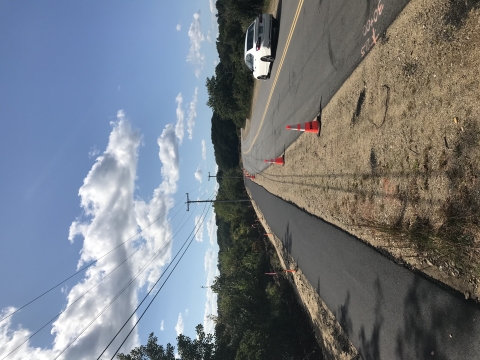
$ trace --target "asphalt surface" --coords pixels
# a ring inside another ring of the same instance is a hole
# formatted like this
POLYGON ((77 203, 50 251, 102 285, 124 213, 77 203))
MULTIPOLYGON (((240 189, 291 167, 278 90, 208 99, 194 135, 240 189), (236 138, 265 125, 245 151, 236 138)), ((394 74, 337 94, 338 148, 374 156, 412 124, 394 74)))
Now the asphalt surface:
POLYGON ((471 301, 466 301, 455 293, 392 261, 371 247, 340 229, 303 211, 273 195, 248 179, 246 184, 272 230, 296 261, 303 272, 332 312, 364 359, 480 359, 480 308, 471 301))
POLYGON ((266 168, 265 159, 270 159, 280 155, 301 133, 284 129, 286 125, 308 122, 315 118, 320 108, 325 106, 373 46, 381 46, 382 40, 380 36, 400 13, 409 0, 304 0, 292 1, 280 0, 278 13, 273 15, 279 20, 278 41, 276 52, 276 59, 272 66, 271 77, 268 81, 261 82, 256 103, 252 115, 252 123, 248 136, 242 143, 242 154, 244 166, 250 173, 255 174, 266 168))

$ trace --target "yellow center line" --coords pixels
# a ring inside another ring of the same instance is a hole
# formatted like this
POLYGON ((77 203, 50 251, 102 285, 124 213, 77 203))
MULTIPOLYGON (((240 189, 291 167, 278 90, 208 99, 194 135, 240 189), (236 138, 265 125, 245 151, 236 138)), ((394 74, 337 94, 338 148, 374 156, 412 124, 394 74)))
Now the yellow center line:
POLYGON ((256 140, 263 125, 265 118, 269 105, 271 99, 276 85, 277 80, 281 71, 286 54, 299 16, 304 0, 300 0, 299 4, 298 4, 294 19, 288 36, 284 51, 281 58, 277 72, 268 98, 262 118, 259 127, 255 136, 248 150, 242 153, 247 155, 251 150, 256 140))

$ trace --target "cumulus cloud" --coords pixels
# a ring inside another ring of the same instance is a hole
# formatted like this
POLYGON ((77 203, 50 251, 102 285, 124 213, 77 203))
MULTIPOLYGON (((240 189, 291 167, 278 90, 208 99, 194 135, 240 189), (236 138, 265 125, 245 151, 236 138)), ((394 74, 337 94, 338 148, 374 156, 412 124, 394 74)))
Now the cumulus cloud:
POLYGON ((196 241, 201 242, 203 242, 204 222, 201 215, 196 215, 195 218, 195 231, 196 229, 195 237, 196 241))
POLYGON ((206 284, 207 288, 205 309, 204 314, 204 328, 206 333, 214 333, 215 324, 211 317, 217 317, 217 294, 213 292, 211 288, 207 287, 212 285, 216 276, 218 276, 219 272, 217 266, 217 255, 214 250, 211 248, 206 251, 204 259, 204 267, 206 275, 206 284))
MULTIPOLYGON (((21 325, 15 327, 12 323, 12 317, 10 317, 0 323, 0 357, 3 358, 11 352, 18 346, 28 337, 32 335, 30 331, 21 327, 21 325)), ((20 350, 13 353, 9 358, 15 360, 30 359, 43 360, 52 359, 56 353, 52 350, 46 350, 39 348, 27 347, 23 346, 20 350)), ((0 317, 3 318, 14 312, 17 309, 13 307, 8 307, 0 311, 0 317)))
POLYGON ((196 180, 200 182, 201 184, 202 182, 202 178, 203 172, 201 168, 198 168, 194 174, 196 180))
POLYGON ((193 14, 193 21, 190 26, 188 33, 190 40, 190 46, 189 53, 187 56, 187 62, 190 62, 194 67, 195 71, 195 75, 198 79, 204 67, 205 63, 205 55, 201 51, 201 43, 206 40, 201 30, 200 12, 198 12, 193 14))
MULTIPOLYGON (((123 111, 119 111, 110 136, 107 148, 96 160, 79 190, 80 204, 84 213, 71 224, 68 238, 72 242, 78 237, 83 237, 83 244, 77 267, 96 260, 116 246, 120 247, 88 269, 82 280, 67 291, 67 308, 54 323, 51 331, 54 336, 52 349, 33 348, 28 342, 12 355, 11 359, 53 359, 78 336, 78 340, 61 357, 67 359, 90 359, 99 355, 138 304, 137 292, 146 285, 150 288, 161 273, 161 269, 171 258, 171 245, 169 241, 172 231, 166 217, 160 218, 160 214, 168 212, 173 207, 173 197, 178 179, 178 156, 173 125, 168 125, 158 139, 160 159, 162 163, 162 183, 154 191, 150 201, 134 200, 134 194, 138 154, 141 136, 132 129, 123 111), (140 269, 155 254, 159 255, 146 267, 144 272, 113 302, 115 296, 140 269), (121 244, 135 235, 139 228, 144 229, 141 238, 121 244), (115 267, 136 250, 136 254, 119 268, 115 267), (100 315, 84 333, 80 334, 96 315, 100 315), (112 305, 101 315, 106 304, 112 305)), ((0 357, 4 356, 19 344, 30 331, 18 325, 12 330, 12 318, 0 324, 0 343, 5 344, 0 349, 0 357)), ((106 356, 111 356, 137 319, 135 315, 106 352, 106 356)), ((140 343, 136 329, 120 351, 126 352, 140 343)), ((2 312, 12 312, 11 307, 2 312)))
POLYGON ((181 25, 179 22, 176 26, 176 30, 179 31, 181 30, 181 25))
POLYGON ((207 233, 209 238, 210 244, 214 244, 216 240, 217 226, 216 224, 215 213, 212 211, 210 219, 207 222, 207 233))
POLYGON ((216 37, 218 38, 218 29, 217 14, 216 1, 214 0, 209 0, 209 7, 211 15, 211 24, 210 29, 208 32, 207 38, 210 43, 212 41, 211 36, 212 32, 216 33, 216 37))
POLYGON ((175 140, 175 135, 172 124, 167 124, 161 135, 157 141, 160 148, 159 157, 163 165, 161 172, 163 179, 160 189, 163 192, 167 194, 174 194, 177 189, 177 182, 179 178, 179 161, 178 146, 175 140))
POLYGON ((203 138, 201 143, 202 149, 202 159, 205 160, 206 160, 206 143, 204 139, 203 138))
POLYGON ((176 112, 177 122, 175 126, 175 134, 179 140, 180 145, 181 144, 183 140, 184 134, 184 118, 185 116, 183 108, 183 97, 181 93, 179 93, 175 99, 177 106, 176 112))
POLYGON ((100 151, 95 147, 97 146, 92 146, 90 149, 89 153, 88 154, 89 158, 91 158, 95 157, 100 154, 100 151))
POLYGON ((164 320, 162 319, 160 326, 160 331, 164 331, 164 320))
POLYGON ((181 334, 183 334, 184 328, 184 323, 182 315, 182 313, 179 313, 178 319, 175 328, 178 337, 181 334))
POLYGON ((196 111, 196 107, 198 99, 198 87, 196 87, 194 91, 194 93, 192 101, 190 102, 189 113, 187 121, 187 130, 189 134, 190 141, 193 137, 193 129, 195 125, 195 119, 197 114, 196 111))

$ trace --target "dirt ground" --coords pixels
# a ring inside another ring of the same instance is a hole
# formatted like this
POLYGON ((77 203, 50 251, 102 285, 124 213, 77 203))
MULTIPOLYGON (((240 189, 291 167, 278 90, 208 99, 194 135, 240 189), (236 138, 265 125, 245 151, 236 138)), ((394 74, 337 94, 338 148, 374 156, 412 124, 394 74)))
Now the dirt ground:
MULTIPOLYGON (((480 0, 412 0, 402 13, 323 110, 321 135, 304 134, 285 152, 285 166, 272 166, 257 176, 255 181, 271 192, 340 227, 412 268, 417 269, 463 293, 465 297, 480 301, 480 185, 479 181, 480 155, 480 0)), ((301 297, 307 307, 315 302, 306 298, 316 293, 311 286, 301 297)), ((296 286, 300 293, 309 286, 301 283, 296 286)))

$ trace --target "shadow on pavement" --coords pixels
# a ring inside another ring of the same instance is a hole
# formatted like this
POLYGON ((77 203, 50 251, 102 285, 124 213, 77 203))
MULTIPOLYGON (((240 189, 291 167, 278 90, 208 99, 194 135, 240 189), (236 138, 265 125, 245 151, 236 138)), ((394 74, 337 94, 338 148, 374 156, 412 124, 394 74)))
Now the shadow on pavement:
POLYGON ((476 344, 468 334, 472 335, 472 322, 479 313, 471 303, 466 306, 452 306, 451 302, 445 303, 433 296, 426 286, 422 286, 420 279, 416 278, 409 290, 408 294, 404 301, 404 319, 403 328, 399 329, 396 338, 396 353, 399 359, 424 359, 428 358, 445 360, 451 357, 451 354, 445 354, 445 350, 453 346, 457 349, 463 349, 467 352, 476 344), (420 305, 429 304, 428 310, 420 305))
POLYGON ((380 352, 380 336, 381 328, 384 322, 384 317, 382 313, 382 303, 384 302, 384 298, 382 288, 378 277, 375 281, 375 287, 376 291, 375 296, 375 318, 372 332, 369 339, 366 333, 363 325, 360 330, 359 339, 361 343, 361 347, 359 350, 364 359, 370 359, 377 360, 381 359, 380 352))
POLYGON ((293 240, 292 238, 292 234, 290 230, 290 225, 291 224, 287 223, 285 232, 282 240, 282 244, 289 254, 291 254, 293 240))
POLYGON ((352 340, 363 359, 368 360, 381 360, 380 347, 380 335, 382 326, 384 322, 384 317, 382 313, 382 304, 384 300, 383 292, 378 277, 375 281, 375 311, 373 327, 370 335, 368 335, 364 325, 362 325, 358 334, 359 335, 354 334, 353 325, 349 309, 351 302, 350 292, 347 292, 346 298, 334 314, 337 320, 348 338, 352 340))

